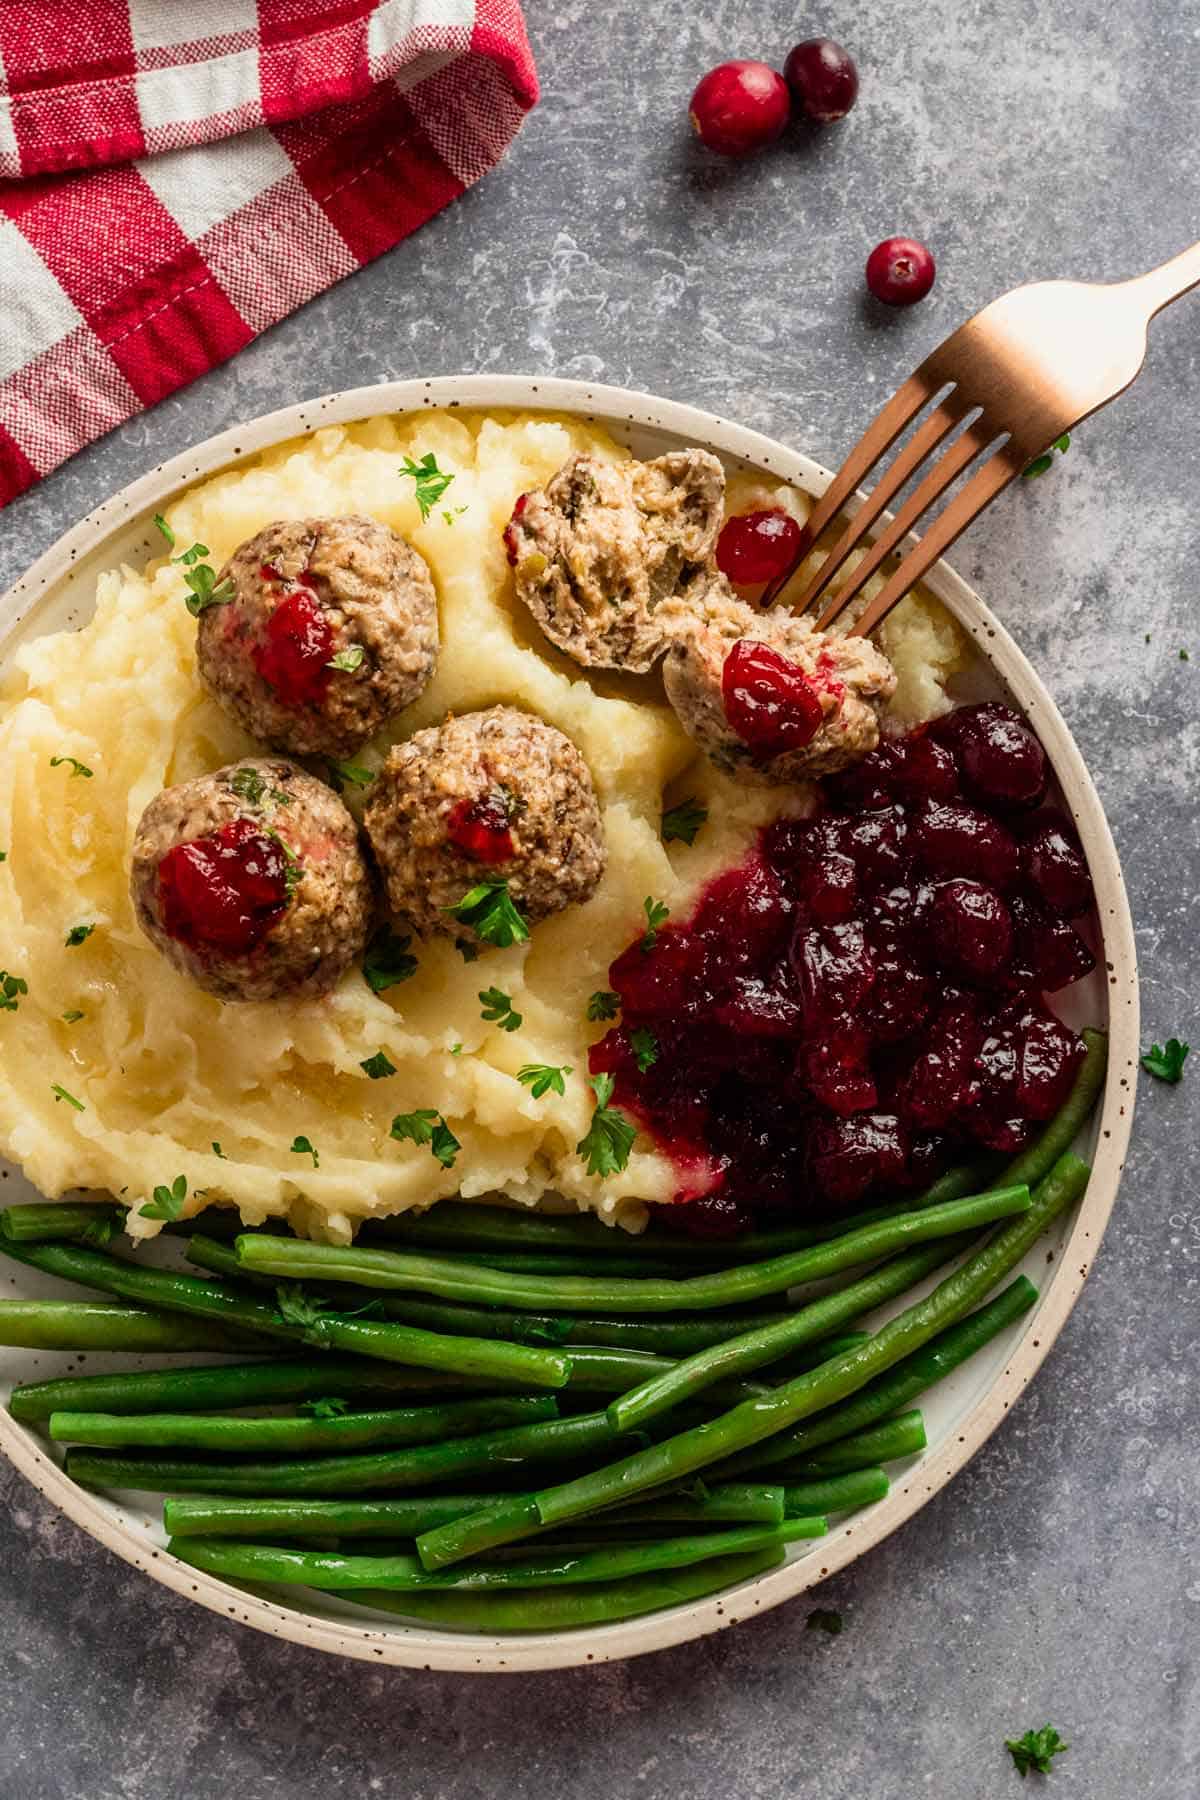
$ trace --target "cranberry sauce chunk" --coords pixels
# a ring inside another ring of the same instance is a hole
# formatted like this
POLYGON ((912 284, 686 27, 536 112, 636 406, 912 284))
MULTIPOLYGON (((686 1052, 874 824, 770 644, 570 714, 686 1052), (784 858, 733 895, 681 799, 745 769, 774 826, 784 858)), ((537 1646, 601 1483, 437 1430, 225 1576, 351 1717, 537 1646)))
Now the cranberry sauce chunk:
POLYGON ((161 792, 144 811, 134 839, 130 889, 138 922, 145 934, 176 968, 223 1001, 254 1001, 322 995, 332 989, 363 950, 372 911, 372 888, 352 818, 333 791, 284 759, 249 759, 161 792))
POLYGON ((685 1228, 728 1235, 759 1215, 820 1215, 855 1205, 872 1192, 920 1187, 963 1153, 1019 1150, 1063 1103, 1083 1053, 1082 1042, 1047 1007, 1045 994, 1090 972, 1096 958, 1074 923, 1091 905, 1090 877, 1075 835, 1062 812, 1037 805, 1046 792, 1046 762, 1035 737, 1011 710, 990 704, 964 708, 903 738, 886 740, 854 768, 824 783, 819 808, 809 819, 777 819, 743 863, 708 884, 688 921, 665 924, 649 947, 639 938, 611 965, 610 983, 622 1001, 621 1022, 592 1048, 590 1068, 614 1073, 617 1099, 678 1164, 680 1203, 667 1214, 685 1228))

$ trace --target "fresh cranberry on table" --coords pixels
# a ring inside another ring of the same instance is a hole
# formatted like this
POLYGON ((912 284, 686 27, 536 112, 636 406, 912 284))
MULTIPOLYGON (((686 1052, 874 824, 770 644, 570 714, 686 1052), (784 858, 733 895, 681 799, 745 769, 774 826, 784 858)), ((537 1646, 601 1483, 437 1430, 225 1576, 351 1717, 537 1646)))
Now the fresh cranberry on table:
POLYGON ((754 60, 733 60, 714 67, 701 79, 691 98, 689 114, 693 128, 707 148, 726 156, 741 157, 766 147, 784 132, 790 117, 790 93, 784 78, 765 63, 754 60))
POLYGON ((818 37, 797 43, 786 57, 783 72, 797 109, 817 125, 835 123, 844 118, 854 106, 858 95, 859 81, 855 63, 846 50, 832 39, 818 37))
POLYGON ((766 583, 785 573, 792 565, 801 542, 801 528, 792 516, 781 509, 764 509, 730 517, 725 522, 718 539, 716 557, 718 567, 734 585, 752 586, 766 583))
POLYGON ((866 265, 866 283, 872 295, 886 305, 901 307, 916 303, 926 296, 934 283, 936 269, 933 255, 924 245, 911 238, 898 236, 884 240, 871 252, 866 265))

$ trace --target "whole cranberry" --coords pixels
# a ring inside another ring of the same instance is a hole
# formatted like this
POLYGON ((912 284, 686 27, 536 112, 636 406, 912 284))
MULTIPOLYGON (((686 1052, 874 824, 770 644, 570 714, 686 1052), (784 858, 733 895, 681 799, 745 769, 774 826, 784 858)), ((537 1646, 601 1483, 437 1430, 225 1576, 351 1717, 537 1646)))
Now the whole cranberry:
POLYGON ((780 136, 790 121, 790 93, 782 76, 763 62, 752 60, 734 60, 716 66, 703 77, 692 95, 689 112, 693 128, 707 148, 725 156, 742 157, 765 147, 780 136))
POLYGON ((1035 735, 1012 709, 998 702, 986 702, 963 708, 953 715, 956 727, 954 747, 966 784, 987 803, 1005 810, 1022 810, 1034 808, 1043 799, 1047 784, 1046 754, 1035 735))
POLYGON ((769 582, 790 569, 801 542, 801 528, 788 512, 778 508, 755 511, 727 518, 719 536, 715 554, 718 567, 735 585, 750 586, 769 582))
POLYGON ((817 124, 831 124, 844 118, 853 107, 858 96, 859 80, 854 61, 842 46, 829 38, 813 38, 797 43, 789 53, 784 66, 784 76, 798 109, 808 118, 817 124))
POLYGON ((1050 811, 1039 816, 1038 822, 1025 841, 1025 861, 1028 880, 1044 904, 1054 913, 1062 917, 1073 917, 1085 912, 1092 903, 1093 894, 1091 878, 1082 852, 1062 817, 1050 811))
POLYGON ((1013 884, 1019 871, 1020 853, 1016 841, 1000 822, 978 808, 952 802, 928 801, 920 808, 908 839, 923 867, 932 875, 977 878, 1003 889, 1013 884))
POLYGON ((996 890, 968 878, 943 882, 936 890, 931 917, 935 959, 952 973, 985 983, 1005 967, 1012 951, 1013 927, 1008 907, 996 890))
POLYGON ((809 1143, 809 1165, 815 1184, 829 1201, 845 1207, 861 1197, 870 1188, 902 1179, 908 1158, 908 1135, 897 1116, 866 1111, 849 1117, 830 1117, 815 1124, 809 1143))
POLYGON ((934 282, 936 270, 932 253, 915 239, 897 236, 884 240, 871 252, 866 265, 866 279, 869 290, 876 299, 890 306, 907 306, 918 302, 928 294, 934 282))

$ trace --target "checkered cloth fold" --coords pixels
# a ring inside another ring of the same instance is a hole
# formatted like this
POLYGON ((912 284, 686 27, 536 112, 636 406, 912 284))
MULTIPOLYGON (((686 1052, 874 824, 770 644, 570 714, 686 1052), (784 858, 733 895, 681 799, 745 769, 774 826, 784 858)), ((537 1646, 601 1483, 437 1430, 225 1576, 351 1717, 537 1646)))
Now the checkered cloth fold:
POLYGON ((0 506, 87 443, 222 361, 298 306, 407 236, 496 163, 537 98, 536 76, 517 0, 34 0, 0 0, 0 506))

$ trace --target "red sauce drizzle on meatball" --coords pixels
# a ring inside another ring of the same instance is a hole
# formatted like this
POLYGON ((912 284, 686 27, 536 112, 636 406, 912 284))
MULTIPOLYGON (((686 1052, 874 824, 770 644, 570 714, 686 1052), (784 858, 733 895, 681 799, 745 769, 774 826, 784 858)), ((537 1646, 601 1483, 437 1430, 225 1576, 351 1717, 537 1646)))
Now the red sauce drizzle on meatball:
POLYGON ((450 813, 447 822, 447 838, 460 850, 478 862, 493 865, 509 860, 515 853, 515 844, 511 833, 509 808, 503 792, 493 789, 477 800, 463 800, 457 803, 450 813))
POLYGON ((256 670, 284 705, 297 709, 324 701, 333 675, 329 665, 334 649, 333 632, 309 580, 302 574, 289 584, 273 565, 263 564, 260 573, 264 581, 290 587, 267 621, 264 637, 251 651, 256 670))
POLYGON ((727 720, 734 731, 762 759, 806 746, 820 729, 824 715, 818 694, 802 670, 769 646, 755 639, 740 639, 727 655, 722 672, 722 699, 727 720))
POLYGON ((169 850, 158 865, 158 884, 161 919, 166 933, 184 943, 229 955, 250 954, 285 910, 288 900, 287 863, 283 847, 249 819, 237 819, 169 850))

